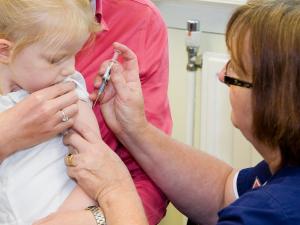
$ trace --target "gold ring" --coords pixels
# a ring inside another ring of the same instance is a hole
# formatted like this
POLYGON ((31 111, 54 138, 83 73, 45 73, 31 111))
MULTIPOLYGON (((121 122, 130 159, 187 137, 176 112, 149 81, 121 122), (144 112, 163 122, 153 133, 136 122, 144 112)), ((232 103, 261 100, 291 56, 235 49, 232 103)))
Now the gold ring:
POLYGON ((66 155, 64 159, 65 161, 66 166, 73 167, 75 167, 76 166, 73 161, 73 159, 74 155, 71 153, 70 153, 66 155))

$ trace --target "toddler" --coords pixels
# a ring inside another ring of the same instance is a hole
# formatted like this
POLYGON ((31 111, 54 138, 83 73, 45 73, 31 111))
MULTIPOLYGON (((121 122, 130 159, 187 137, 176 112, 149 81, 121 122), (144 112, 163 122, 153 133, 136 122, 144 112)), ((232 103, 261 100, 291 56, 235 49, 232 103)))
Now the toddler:
MULTIPOLYGON (((76 92, 80 98, 79 105, 79 112, 75 121, 87 123, 99 133, 97 122, 92 111, 83 77, 75 69, 75 55, 82 47, 99 29, 98 25, 94 19, 94 14, 91 8, 89 0, 0 0, 0 84, 2 95, 0 99, 0 111, 6 110, 14 105, 31 93, 60 82, 71 81, 76 82, 76 92)), ((68 152, 67 147, 63 145, 62 136, 60 135, 52 139, 28 149, 23 150, 11 155, 0 163, 0 225, 27 225, 57 210, 70 210, 83 209, 94 202, 67 176, 64 157, 68 152)), ((68 115, 72 115, 72 107, 61 112, 57 117, 62 123, 68 120, 68 115)))

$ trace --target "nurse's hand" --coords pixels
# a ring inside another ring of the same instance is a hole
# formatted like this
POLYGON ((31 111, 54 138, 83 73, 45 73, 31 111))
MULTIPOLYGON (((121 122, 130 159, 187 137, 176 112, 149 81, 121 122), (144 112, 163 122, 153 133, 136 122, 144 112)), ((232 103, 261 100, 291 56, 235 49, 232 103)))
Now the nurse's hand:
POLYGON ((27 148, 33 146, 51 138, 71 127, 74 121, 74 117, 78 111, 78 105, 77 107, 78 98, 75 92, 75 84, 69 82, 67 83, 61 83, 33 93, 17 104, 13 107, 0 113, 0 161, 1 161, 18 150, 27 148), (63 122, 63 114, 68 117, 67 121, 63 122))
MULTIPOLYGON (((136 55, 127 47, 119 43, 114 43, 113 47, 121 53, 120 58, 121 63, 116 63, 112 68, 111 75, 111 79, 105 91, 105 95, 101 102, 101 111, 106 122, 112 131, 119 137, 123 135, 131 134, 133 135, 137 132, 141 132, 147 124, 146 117, 144 111, 144 104, 143 97, 139 75, 138 63, 136 55)), ((102 78, 99 75, 96 79, 95 84, 96 89, 100 86, 102 78)), ((103 74, 107 65, 107 62, 102 65, 100 70, 100 74, 103 74)), ((96 97, 96 91, 90 96, 94 100, 96 97)))

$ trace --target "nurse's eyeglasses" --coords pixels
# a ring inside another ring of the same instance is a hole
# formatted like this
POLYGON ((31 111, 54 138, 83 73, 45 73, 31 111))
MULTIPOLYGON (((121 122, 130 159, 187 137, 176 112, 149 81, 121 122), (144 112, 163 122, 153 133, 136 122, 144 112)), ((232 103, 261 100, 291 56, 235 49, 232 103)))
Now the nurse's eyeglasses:
POLYGON ((230 68, 229 66, 231 61, 230 59, 227 63, 225 68, 224 83, 229 86, 231 85, 247 88, 252 88, 253 86, 253 84, 249 82, 245 81, 235 78, 228 76, 228 72, 230 68))

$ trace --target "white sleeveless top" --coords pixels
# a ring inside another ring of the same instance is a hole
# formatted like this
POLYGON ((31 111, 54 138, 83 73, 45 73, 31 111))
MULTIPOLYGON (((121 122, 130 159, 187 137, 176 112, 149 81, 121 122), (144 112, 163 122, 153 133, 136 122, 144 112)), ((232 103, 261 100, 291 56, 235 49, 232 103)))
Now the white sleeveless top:
MULTIPOLYGON (((62 136, 60 135, 52 139, 28 149, 15 153, 4 160, 0 165, 0 225, 30 225, 38 219, 44 217, 57 210, 70 193, 74 188, 76 184, 73 180, 69 178, 66 172, 66 167, 64 163, 64 157, 67 153, 68 149, 62 142, 62 136)), ((4 111, 13 106, 29 94, 23 90, 19 90, 0 97, 0 111, 4 111)), ((84 79, 80 73, 77 72, 66 80, 73 80, 77 84, 76 91, 80 99, 89 102, 88 94, 86 88, 84 79)))

